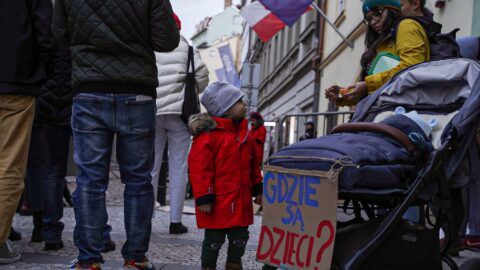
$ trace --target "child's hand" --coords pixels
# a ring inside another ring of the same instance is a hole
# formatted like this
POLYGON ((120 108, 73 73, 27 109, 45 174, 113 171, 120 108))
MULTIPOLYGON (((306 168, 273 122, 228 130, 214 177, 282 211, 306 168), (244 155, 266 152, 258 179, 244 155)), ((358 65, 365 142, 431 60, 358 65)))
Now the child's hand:
POLYGON ((204 213, 209 214, 212 212, 212 204, 210 203, 208 204, 206 204, 198 206, 199 211, 204 213))
POLYGON ((256 196, 254 202, 258 205, 262 205, 263 200, 263 196, 264 195, 260 194, 256 196))

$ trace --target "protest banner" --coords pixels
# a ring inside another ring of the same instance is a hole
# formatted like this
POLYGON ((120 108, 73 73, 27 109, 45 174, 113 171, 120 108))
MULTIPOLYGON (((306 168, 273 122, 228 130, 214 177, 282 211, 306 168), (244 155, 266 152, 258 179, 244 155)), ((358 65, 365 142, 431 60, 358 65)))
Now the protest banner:
POLYGON ((329 270, 331 265, 335 236, 337 204, 337 186, 338 174, 330 172, 295 170, 271 166, 265 166, 263 205, 263 212, 262 225, 257 252, 257 261, 285 269, 298 269, 329 270))

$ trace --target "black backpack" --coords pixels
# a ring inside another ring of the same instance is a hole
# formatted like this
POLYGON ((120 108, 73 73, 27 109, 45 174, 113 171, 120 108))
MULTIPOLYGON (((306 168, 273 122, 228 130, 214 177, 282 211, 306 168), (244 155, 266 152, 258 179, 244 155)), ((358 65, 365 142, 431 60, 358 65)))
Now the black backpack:
POLYGON ((456 41, 456 34, 461 29, 457 28, 452 31, 448 33, 441 33, 442 25, 424 17, 402 17, 397 23, 395 28, 395 32, 393 36, 396 37, 396 33, 398 32, 398 27, 401 21, 405 19, 412 19, 418 22, 424 29, 426 33, 429 40, 430 48, 430 60, 432 61, 445 59, 452 58, 456 58, 460 57, 460 49, 456 41))

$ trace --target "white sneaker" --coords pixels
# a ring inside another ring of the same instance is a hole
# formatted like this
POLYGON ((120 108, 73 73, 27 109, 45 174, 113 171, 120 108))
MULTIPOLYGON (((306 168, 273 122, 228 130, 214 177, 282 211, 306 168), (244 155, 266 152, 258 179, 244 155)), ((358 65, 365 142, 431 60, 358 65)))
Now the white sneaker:
POLYGON ((3 246, 0 247, 0 264, 9 264, 17 262, 21 259, 21 254, 18 253, 13 250, 12 242, 11 244, 10 240, 6 240, 3 246))

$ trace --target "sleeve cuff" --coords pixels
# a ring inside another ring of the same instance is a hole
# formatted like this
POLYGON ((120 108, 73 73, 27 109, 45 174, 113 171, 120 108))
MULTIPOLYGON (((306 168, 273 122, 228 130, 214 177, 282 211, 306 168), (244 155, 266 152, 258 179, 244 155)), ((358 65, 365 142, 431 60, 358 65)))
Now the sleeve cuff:
POLYGON ((216 199, 215 194, 210 194, 197 198, 195 201, 197 206, 202 205, 213 203, 214 203, 216 199))
POLYGON ((263 194, 263 182, 259 183, 253 186, 253 195, 254 197, 260 194, 263 194))

